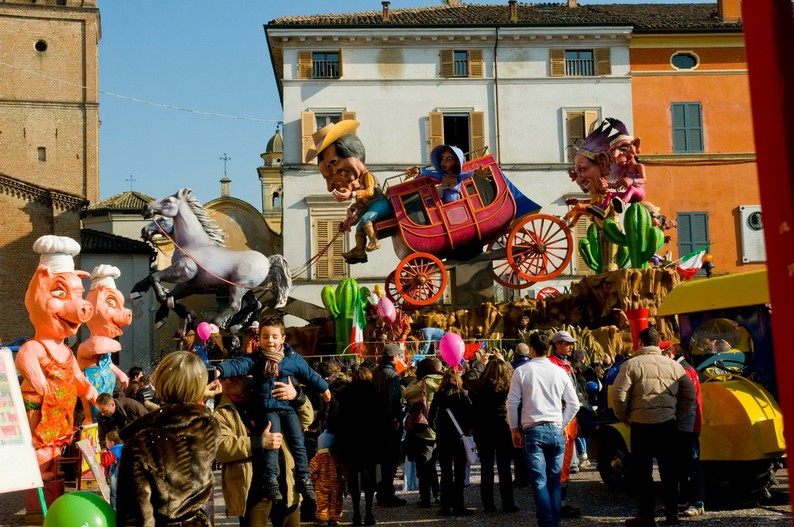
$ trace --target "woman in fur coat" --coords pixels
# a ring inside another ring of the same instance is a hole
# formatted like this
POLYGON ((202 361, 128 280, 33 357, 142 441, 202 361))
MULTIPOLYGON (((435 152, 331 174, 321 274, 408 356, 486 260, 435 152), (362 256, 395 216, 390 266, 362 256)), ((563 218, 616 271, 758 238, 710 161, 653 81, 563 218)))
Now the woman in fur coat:
POLYGON ((212 468, 219 442, 220 430, 208 407, 202 404, 207 386, 207 370, 199 357, 192 352, 181 351, 168 354, 160 363, 153 374, 154 387, 162 403, 161 408, 136 420, 121 431, 124 447, 118 472, 117 523, 119 527, 156 527, 175 525, 183 527, 207 527, 212 526, 203 509, 213 492, 214 478, 212 468))

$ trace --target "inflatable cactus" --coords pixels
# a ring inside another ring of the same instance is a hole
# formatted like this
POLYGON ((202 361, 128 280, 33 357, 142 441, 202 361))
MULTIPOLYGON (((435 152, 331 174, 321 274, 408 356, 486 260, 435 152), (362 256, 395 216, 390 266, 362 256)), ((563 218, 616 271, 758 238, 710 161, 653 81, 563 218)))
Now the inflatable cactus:
POLYGON ((344 278, 335 289, 328 284, 321 290, 321 300, 335 322, 335 334, 337 353, 344 353, 353 341, 354 330, 363 330, 365 319, 364 310, 368 302, 369 290, 364 287, 360 288, 354 278, 344 278))
MULTIPOLYGON (((598 227, 594 222, 588 227, 587 236, 579 241, 579 253, 586 265, 595 272, 598 273, 608 270, 609 262, 609 251, 603 251, 605 244, 611 243, 601 235, 598 227)), ((629 258, 628 250, 623 246, 618 246, 616 258, 617 268, 624 268, 629 258)))
POLYGON ((640 269, 648 268, 650 259, 662 246, 664 242, 664 235, 661 229, 652 225, 652 220, 647 208, 639 203, 634 203, 629 206, 624 215, 624 231, 613 219, 605 220, 602 226, 603 234, 610 242, 627 248, 631 264, 631 268, 640 269))

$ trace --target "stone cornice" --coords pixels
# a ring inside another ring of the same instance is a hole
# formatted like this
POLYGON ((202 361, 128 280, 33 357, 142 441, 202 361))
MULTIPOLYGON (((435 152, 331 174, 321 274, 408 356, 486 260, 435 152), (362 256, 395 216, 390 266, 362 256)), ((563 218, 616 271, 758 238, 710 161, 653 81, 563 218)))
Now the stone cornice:
POLYGON ((14 197, 32 202, 38 202, 43 204, 50 205, 59 210, 78 212, 88 205, 89 201, 79 196, 32 185, 6 175, 0 173, 0 192, 14 197))

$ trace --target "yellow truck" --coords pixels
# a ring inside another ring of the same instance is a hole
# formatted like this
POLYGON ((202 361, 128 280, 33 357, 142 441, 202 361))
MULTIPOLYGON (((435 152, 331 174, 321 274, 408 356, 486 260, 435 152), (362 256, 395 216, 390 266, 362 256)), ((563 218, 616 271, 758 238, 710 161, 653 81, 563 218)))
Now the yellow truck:
MULTIPOLYGON (((768 488, 775 483, 774 474, 785 463, 785 441, 783 435, 783 416, 778 403, 770 318, 771 310, 766 270, 686 282, 668 293, 656 316, 676 316, 681 348, 688 361, 698 369, 701 381, 703 418, 700 438, 702 463, 706 484, 707 501, 738 505, 752 503, 769 496, 768 488)), ((589 447, 598 460, 598 469, 604 482, 611 488, 626 490, 630 481, 629 430, 622 422, 609 422, 598 425, 589 447)))

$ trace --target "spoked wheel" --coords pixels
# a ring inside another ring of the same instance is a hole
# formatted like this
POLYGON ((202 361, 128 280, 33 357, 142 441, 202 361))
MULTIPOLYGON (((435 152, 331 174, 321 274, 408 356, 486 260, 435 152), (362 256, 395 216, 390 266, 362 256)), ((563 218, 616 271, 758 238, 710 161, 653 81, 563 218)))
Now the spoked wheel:
POLYGON ((554 278, 564 271, 571 259, 573 251, 573 242, 571 232, 562 220, 553 216, 542 214, 536 214, 529 217, 514 227, 507 238, 507 258, 511 266, 521 279, 531 281, 541 281, 554 278))
MULTIPOLYGON (((527 281, 520 277, 513 267, 510 264, 508 260, 493 260, 493 277, 495 281, 501 285, 511 289, 524 289, 534 284, 534 281, 527 281)), ((506 247, 508 235, 506 234, 489 244, 487 250, 489 252, 506 247)))
POLYGON ((397 289, 395 281, 395 271, 393 271, 387 276, 385 286, 386 284, 385 293, 387 298, 397 307, 404 310, 415 310, 422 306, 409 304, 401 295, 397 289))
POLYGON ((415 253, 406 257, 399 263, 395 272, 395 284, 397 291, 407 304, 418 306, 425 306, 437 302, 442 296, 447 284, 447 274, 443 264, 440 259, 430 253, 415 253))

